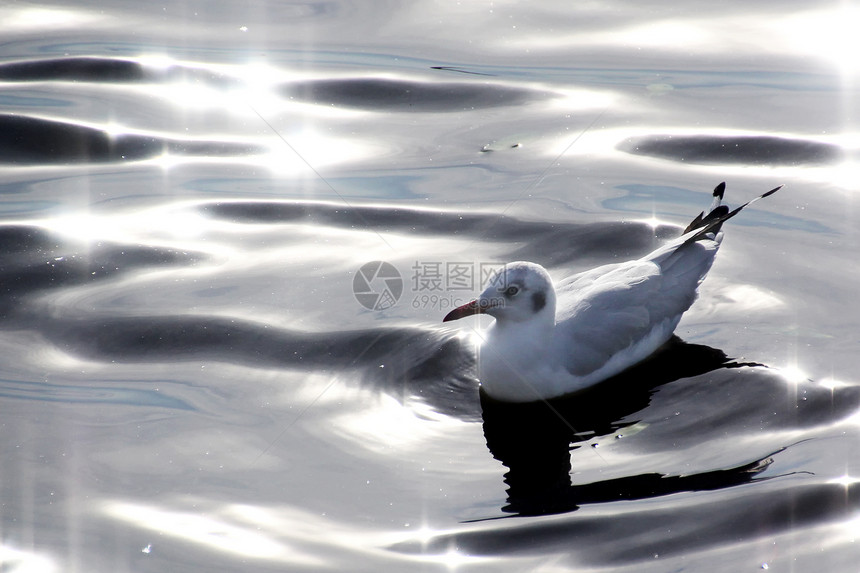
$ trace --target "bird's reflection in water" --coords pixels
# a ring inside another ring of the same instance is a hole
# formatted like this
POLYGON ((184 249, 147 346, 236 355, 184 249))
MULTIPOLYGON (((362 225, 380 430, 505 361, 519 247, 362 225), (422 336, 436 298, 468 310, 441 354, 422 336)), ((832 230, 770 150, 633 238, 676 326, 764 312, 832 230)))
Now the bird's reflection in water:
POLYGON ((770 465, 769 456, 737 467, 684 476, 668 476, 656 473, 641 474, 580 485, 571 484, 571 450, 582 447, 574 444, 612 433, 636 421, 622 421, 647 406, 654 388, 677 379, 700 375, 719 368, 746 366, 730 362, 722 351, 705 346, 688 344, 675 337, 649 359, 600 385, 576 394, 552 400, 521 404, 496 401, 482 393, 483 427, 488 447, 493 456, 506 466, 507 504, 502 511, 520 516, 556 514, 573 511, 584 504, 648 498, 684 491, 713 490, 749 482, 770 465))

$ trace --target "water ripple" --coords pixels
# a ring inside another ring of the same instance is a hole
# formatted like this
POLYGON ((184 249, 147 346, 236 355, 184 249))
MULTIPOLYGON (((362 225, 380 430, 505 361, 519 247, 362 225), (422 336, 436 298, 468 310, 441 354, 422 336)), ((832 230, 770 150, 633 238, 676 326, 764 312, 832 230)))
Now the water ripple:
POLYGON ((812 166, 837 163, 844 158, 844 154, 838 146, 806 139, 777 137, 768 135, 676 135, 653 135, 631 138, 618 145, 620 149, 629 153, 688 163, 708 165, 724 165, 729 164, 787 166, 803 165, 812 166))

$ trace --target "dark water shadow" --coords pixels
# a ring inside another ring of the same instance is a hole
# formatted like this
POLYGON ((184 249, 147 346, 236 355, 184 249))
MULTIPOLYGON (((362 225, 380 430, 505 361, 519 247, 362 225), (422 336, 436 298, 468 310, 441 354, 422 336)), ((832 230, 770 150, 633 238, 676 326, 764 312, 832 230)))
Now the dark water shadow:
POLYGON ((548 99, 554 95, 546 92, 494 83, 435 82, 424 82, 396 79, 374 78, 343 78, 311 80, 283 85, 280 91, 285 97, 299 101, 317 104, 379 111, 414 112, 455 112, 467 110, 519 105, 548 99))
POLYGON ((0 64, 0 80, 9 82, 40 81, 83 81, 113 83, 118 83, 140 81, 146 77, 144 65, 132 60, 95 57, 67 57, 19 61, 0 64))
POLYGON ((1 225, 0 230, 0 243, 2 250, 0 257, 0 320, 13 316, 24 304, 27 298, 48 289, 55 289, 106 280, 141 269, 168 266, 190 266, 205 258, 204 254, 162 247, 126 244, 103 241, 93 244, 73 244, 42 227, 30 225, 1 225))
POLYGON ((406 232, 413 236, 434 236, 456 237, 481 243, 492 242, 516 245, 503 255, 505 262, 522 259, 539 261, 547 267, 576 261, 582 263, 589 261, 641 256, 651 251, 665 240, 680 235, 680 228, 669 225, 658 225, 655 229, 644 222, 550 223, 524 220, 490 213, 456 212, 436 212, 398 207, 354 206, 347 208, 332 204, 300 202, 226 202, 201 205, 200 210, 205 216, 234 223, 255 224, 300 223, 353 230, 357 228, 382 232, 406 232))
MULTIPOLYGON (((745 544, 765 539, 769 545, 774 536, 817 525, 837 523, 855 517, 860 505, 860 485, 805 483, 788 477, 784 487, 776 487, 778 480, 770 480, 774 487, 758 488, 754 495, 721 496, 717 499, 703 499, 698 503, 678 508, 645 508, 637 512, 595 514, 574 519, 524 520, 506 527, 486 527, 439 535, 427 540, 401 542, 388 547, 393 551, 409 554, 445 554, 454 546, 459 553, 475 557, 488 556, 496 559, 503 557, 544 556, 548 554, 570 555, 579 569, 591 565, 600 568, 631 565, 637 562, 653 562, 655 555, 666 559, 724 547, 743 540, 745 544)), ((750 463, 749 469, 755 472, 757 466, 750 463)))
POLYGON ((25 316, 5 323, 7 327, 36 327, 42 336, 64 352, 78 357, 106 362, 136 363, 204 361, 251 366, 255 368, 294 369, 312 372, 330 372, 346 385, 355 385, 377 392, 383 392, 401 400, 418 398, 440 413, 471 421, 480 420, 480 407, 472 351, 461 338, 433 330, 416 328, 386 328, 316 333, 274 328, 266 324, 200 315, 56 318, 25 316))
POLYGON ((755 427, 758 432, 802 429, 831 424, 860 410, 860 387, 829 388, 810 384, 796 400, 785 400, 789 382, 763 365, 732 363, 721 350, 688 344, 675 337, 648 360, 591 389, 551 401, 526 404, 501 403, 481 394, 484 433, 489 451, 509 469, 503 478, 507 489, 503 515, 470 520, 465 523, 486 522, 486 526, 395 544, 389 550, 410 554, 443 554, 454 547, 463 554, 482 556, 574 554, 578 565, 627 565, 659 555, 663 558, 722 546, 740 540, 764 539, 805 527, 851 519, 860 508, 860 484, 821 483, 801 467, 785 474, 762 476, 792 443, 729 466, 696 473, 643 473, 585 483, 572 483, 571 453, 584 441, 618 432, 646 417, 662 422, 649 424, 649 439, 657 450, 690 447, 755 427), (678 506, 654 505, 633 513, 621 507, 564 520, 509 519, 572 513, 586 505, 641 500, 687 492, 709 492, 738 488, 734 495, 703 498, 697 503, 678 506), (671 387, 688 389, 682 403, 652 404, 655 394, 671 387), (676 424, 671 411, 676 408, 690 411, 688 424, 676 424), (735 398, 715 406, 714 396, 735 398), (713 419, 703 413, 714 412, 727 418, 713 419), (509 523, 500 527, 490 525, 500 519, 509 523))
POLYGON ((787 166, 794 165, 820 165, 838 162, 844 158, 844 153, 841 148, 835 145, 808 140, 761 135, 651 135, 627 139, 618 146, 620 150, 636 155, 648 156, 682 162, 707 165, 728 164, 787 166))
POLYGON ((688 344, 674 337, 647 360, 596 386, 577 393, 552 400, 522 404, 499 402, 482 393, 483 427, 489 451, 510 470, 505 475, 508 497, 504 511, 516 515, 541 515, 574 511, 582 504, 646 498, 684 491, 727 487, 748 481, 756 474, 750 468, 765 467, 759 460, 731 469, 682 477, 646 474, 575 486, 571 485, 571 445, 599 436, 608 435, 637 422, 628 417, 648 407, 654 388, 675 380, 697 376, 719 368, 736 367, 722 351, 705 346, 688 344))
MULTIPOLYGON (((475 421, 481 417, 472 349, 455 333, 425 328, 384 328, 317 333, 278 328, 268 324, 238 319, 188 314, 115 316, 103 312, 81 313, 56 313, 32 300, 41 293, 119 278, 132 273, 173 266, 190 267, 207 257, 203 254, 175 249, 115 243, 70 243, 41 227, 26 225, 0 225, 0 329, 34 331, 65 353, 90 360, 131 363, 205 361, 244 365, 259 368, 329 371, 342 378, 343 382, 390 394, 399 399, 420 399, 441 413, 475 421)), ((34 394, 24 387, 13 390, 19 398, 34 394)))
POLYGON ((0 164, 25 165, 56 165, 80 163, 104 163, 151 159, 166 153, 185 156, 218 157, 242 156, 261 153, 266 149, 259 145, 222 141, 184 140, 147 135, 125 134, 111 134, 106 131, 83 125, 12 114, 0 114, 0 164))
POLYGON ((43 82, 47 81, 99 83, 103 84, 156 83, 165 83, 173 81, 191 81, 207 84, 214 87, 231 87, 238 84, 237 80, 201 65, 185 65, 181 63, 173 63, 163 66, 150 66, 134 59, 114 58, 95 56, 71 56, 69 57, 33 59, 0 63, 0 81, 9 82, 43 82))
POLYGON ((107 242, 73 243, 40 226, 28 225, 0 225, 0 329, 34 331, 58 348, 74 356, 105 362, 141 363, 204 360, 262 368, 330 371, 351 383, 403 399, 419 398, 441 413, 473 420, 481 418, 472 348, 454 332, 425 328, 384 328, 314 333, 275 327, 269 324, 239 319, 190 314, 117 316, 104 313, 56 313, 32 300, 44 292, 111 280, 133 273, 168 267, 191 267, 208 257, 204 254, 169 248, 107 242))
MULTIPOLYGON (((509 469, 504 478, 507 488, 507 504, 502 511, 516 515, 541 515, 574 511, 584 504, 648 498, 686 491, 715 490, 750 482, 769 465, 769 458, 777 452, 729 468, 683 476, 648 474, 571 486, 571 449, 579 449, 578 443, 617 432, 639 422, 656 389, 673 381, 690 389, 688 394, 681 393, 666 407, 684 409, 687 421, 649 425, 650 439, 656 449, 669 442, 675 447, 689 447, 753 425, 763 432, 813 427, 841 420, 860 409, 860 387, 852 386, 834 389, 809 384, 795 401, 785 400, 787 383, 779 374, 759 364, 731 362, 722 351, 707 346, 687 344, 675 336, 649 359, 590 389, 553 400, 523 404, 503 403, 481 394, 485 438, 490 452, 509 469), (721 399, 720 408, 714 408, 714 399, 721 399)), ((672 412, 651 408, 647 414, 654 419, 676 419, 672 412)))

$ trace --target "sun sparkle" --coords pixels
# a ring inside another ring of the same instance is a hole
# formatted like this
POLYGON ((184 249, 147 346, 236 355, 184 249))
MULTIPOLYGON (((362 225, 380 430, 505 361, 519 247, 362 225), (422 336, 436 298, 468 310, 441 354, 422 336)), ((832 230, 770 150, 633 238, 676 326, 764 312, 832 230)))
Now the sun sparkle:
POLYGON ((447 551, 439 556, 437 560, 446 567, 447 571, 452 573, 457 571, 462 566, 475 563, 483 559, 466 555, 460 553, 453 544, 447 551))
POLYGON ((832 377, 828 377, 820 380, 819 385, 825 388, 832 390, 848 386, 850 385, 847 382, 841 381, 832 377))
POLYGON ((855 477, 850 475, 847 473, 842 476, 828 480, 827 484, 828 483, 838 484, 843 486, 847 488, 857 483, 860 483, 860 477, 855 477))
POLYGON ((637 219, 636 222, 645 224, 649 226, 652 230, 656 230, 659 226, 670 224, 657 218, 656 216, 652 215, 651 217, 643 219, 637 219))
POLYGON ((810 379, 809 375, 802 371, 797 364, 792 364, 776 368, 778 371, 786 381, 792 384, 798 384, 809 381, 810 379))
POLYGON ((138 63, 146 67, 161 70, 165 70, 177 64, 178 61, 164 54, 151 53, 142 55, 135 58, 138 63))

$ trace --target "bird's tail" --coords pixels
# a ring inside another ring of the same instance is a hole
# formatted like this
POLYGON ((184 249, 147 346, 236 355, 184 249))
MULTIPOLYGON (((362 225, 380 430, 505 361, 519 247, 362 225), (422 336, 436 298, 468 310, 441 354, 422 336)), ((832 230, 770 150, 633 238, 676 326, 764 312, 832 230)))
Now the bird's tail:
POLYGON ((649 255, 647 259, 659 265, 665 270, 676 265, 682 260, 687 260, 690 267, 696 267, 700 277, 703 277, 712 262, 721 241, 720 229, 723 223, 734 216, 747 206, 778 191, 782 186, 778 187, 767 192, 730 211, 727 205, 721 205, 726 183, 720 183, 714 190, 713 195, 714 199, 708 213, 702 212, 686 227, 682 235, 649 255), (705 240, 713 241, 706 245, 704 251, 700 249, 691 249, 690 246, 705 240), (704 256, 705 251, 711 254, 704 256))
MULTIPOLYGON (((702 212, 694 218, 684 230, 682 234, 686 234, 694 230, 707 225, 712 221, 728 212, 728 207, 723 205, 722 202, 726 186, 725 182, 721 182, 715 188, 713 192, 713 200, 707 212, 702 212)), ((719 228, 710 231, 715 234, 719 231, 719 228)))
POLYGON ((701 213, 687 226, 682 235, 687 236, 682 244, 688 244, 707 237, 712 238, 718 233, 723 223, 733 217, 750 204, 767 197, 779 191, 783 186, 781 185, 757 197, 730 211, 727 206, 721 204, 726 183, 720 183, 714 190, 713 194, 714 198, 710 210, 707 214, 701 213))

